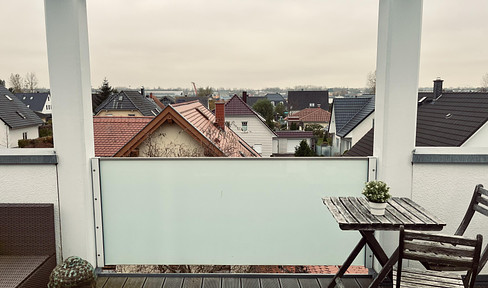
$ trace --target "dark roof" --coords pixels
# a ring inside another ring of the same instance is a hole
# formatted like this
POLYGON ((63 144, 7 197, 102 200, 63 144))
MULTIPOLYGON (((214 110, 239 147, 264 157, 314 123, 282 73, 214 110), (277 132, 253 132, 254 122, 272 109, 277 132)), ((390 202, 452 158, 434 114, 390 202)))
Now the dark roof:
POLYGON ((370 102, 371 96, 366 97, 344 98, 335 98, 333 102, 333 110, 335 114, 335 121, 336 131, 340 131, 350 120, 354 118, 354 116, 359 113, 364 106, 370 102))
POLYGON ((488 93, 444 93, 434 101, 428 101, 419 106, 417 114, 417 123, 416 146, 440 146, 456 147, 460 146, 467 140, 487 122, 488 118, 488 93))
POLYGON ((97 93, 92 93, 92 111, 95 112, 97 107, 105 100, 102 96, 101 94, 97 93))
POLYGON ((274 101, 276 103, 277 103, 281 102, 286 103, 286 101, 283 96, 279 93, 269 93, 264 96, 267 100, 274 101))
POLYGON ((112 95, 99 105, 95 111, 95 113, 99 113, 102 110, 136 110, 140 111, 143 116, 157 116, 162 109, 155 103, 150 99, 141 95, 138 91, 122 91, 112 95))
POLYGON ((247 104, 252 107, 257 101, 264 99, 267 99, 263 96, 257 96, 253 97, 247 97, 247 104))
MULTIPOLYGON (((186 96, 177 96, 179 97, 175 97, 175 104, 183 103, 187 102, 191 102, 197 100, 204 106, 208 109, 209 108, 208 97, 204 97, 186 96)), ((166 103, 165 105, 167 105, 166 103)), ((164 102, 163 103, 164 105, 164 102)))
POLYGON ((45 92, 43 93, 16 93, 15 96, 20 100, 29 108, 33 111, 42 112, 43 109, 48 97, 50 93, 49 92, 45 92))
POLYGON ((313 103, 315 108, 320 106, 323 110, 328 110, 329 104, 328 99, 329 95, 328 90, 323 91, 288 91, 288 106, 290 111, 296 111, 311 107, 310 104, 313 103))
POLYGON ((284 131, 275 131, 275 133, 278 137, 279 138, 298 138, 302 139, 307 138, 313 138, 313 131, 305 131, 291 130, 288 130, 284 131))
MULTIPOLYGON (((369 98, 369 99, 356 113, 356 114, 345 123, 340 130, 336 130, 336 134, 341 137, 345 136, 350 132, 359 124, 373 112, 374 112, 375 108, 375 97, 373 96, 369 98)), ((337 109, 336 111, 336 128, 337 126, 337 109)))
POLYGON ((373 154, 374 129, 375 128, 371 128, 361 139, 344 154, 346 156, 372 156, 373 154))
POLYGON ((43 121, 30 109, 7 89, 0 85, 0 119, 8 126, 13 129, 31 126, 37 126, 43 124, 43 121))
MULTIPOLYGON (((488 121, 488 93, 444 93, 435 101, 425 101, 418 107, 417 116, 416 146, 421 147, 457 147, 461 146, 488 121)), ((373 137, 374 133, 372 129, 349 150, 346 154, 348 156, 371 156, 373 151, 373 137)))

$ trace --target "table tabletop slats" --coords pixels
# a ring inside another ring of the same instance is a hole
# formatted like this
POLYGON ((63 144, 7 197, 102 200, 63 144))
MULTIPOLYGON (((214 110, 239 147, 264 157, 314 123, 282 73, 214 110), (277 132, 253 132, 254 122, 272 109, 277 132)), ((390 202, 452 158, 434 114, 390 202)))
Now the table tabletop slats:
POLYGON ((362 197, 324 197, 323 201, 339 225, 342 230, 398 230, 400 225, 404 225, 406 229, 425 230, 432 230, 437 231, 441 230, 447 224, 430 213, 425 209, 410 199, 406 198, 394 197, 388 201, 386 210, 384 216, 380 216, 372 215, 369 211, 367 201, 362 197))

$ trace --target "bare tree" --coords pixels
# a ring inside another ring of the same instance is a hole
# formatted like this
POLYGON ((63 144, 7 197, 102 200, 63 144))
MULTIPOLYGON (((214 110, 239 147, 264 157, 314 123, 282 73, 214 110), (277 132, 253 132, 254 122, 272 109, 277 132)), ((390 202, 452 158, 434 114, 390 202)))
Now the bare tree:
POLYGON ((23 91, 23 81, 22 77, 18 74, 11 74, 10 77, 9 82, 13 93, 22 93, 23 91))
POLYGON ((367 85, 368 93, 375 94, 376 90, 376 71, 372 71, 368 73, 367 78, 367 85))
POLYGON ((488 73, 487 73, 483 75, 481 83, 481 91, 484 92, 488 92, 488 73))
POLYGON ((27 73, 25 77, 25 90, 31 93, 35 92, 35 91, 37 88, 38 80, 35 73, 31 72, 29 73, 27 73))

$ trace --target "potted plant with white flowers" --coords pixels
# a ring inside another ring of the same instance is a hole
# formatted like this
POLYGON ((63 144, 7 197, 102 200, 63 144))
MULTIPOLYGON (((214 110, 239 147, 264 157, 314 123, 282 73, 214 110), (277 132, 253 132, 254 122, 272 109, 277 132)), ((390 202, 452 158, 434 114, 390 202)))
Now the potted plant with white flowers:
POLYGON ((370 209, 371 214, 376 215, 384 215, 386 206, 386 202, 391 198, 391 194, 389 192, 390 187, 388 187, 386 183, 382 181, 371 181, 366 183, 362 193, 366 198, 368 202, 370 209))

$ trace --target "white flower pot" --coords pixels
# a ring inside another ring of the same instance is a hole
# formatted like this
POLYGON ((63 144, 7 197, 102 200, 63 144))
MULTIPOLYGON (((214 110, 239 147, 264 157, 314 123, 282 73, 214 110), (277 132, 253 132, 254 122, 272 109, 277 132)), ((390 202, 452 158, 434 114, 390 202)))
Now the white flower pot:
POLYGON ((369 202, 368 200, 368 202, 370 209, 371 214, 376 215, 377 215, 381 216, 385 214, 386 202, 384 203, 379 203, 369 202))

